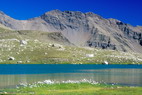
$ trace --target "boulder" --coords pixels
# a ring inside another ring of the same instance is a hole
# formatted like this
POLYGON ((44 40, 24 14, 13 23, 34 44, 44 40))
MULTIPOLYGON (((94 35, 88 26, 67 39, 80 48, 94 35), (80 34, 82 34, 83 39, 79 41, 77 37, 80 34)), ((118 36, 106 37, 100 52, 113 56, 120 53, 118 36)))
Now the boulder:
POLYGON ((94 57, 94 54, 86 54, 86 57, 94 57))
POLYGON ((15 60, 15 58, 13 57, 9 57, 8 60, 15 60))
POLYGON ((20 40, 20 45, 27 45, 27 41, 23 40, 20 40))
POLYGON ((53 44, 50 46, 60 48, 64 48, 62 45, 58 44, 53 44))
POLYGON ((17 61, 17 64, 22 64, 22 61, 17 61))
POLYGON ((27 59, 26 63, 30 63, 29 59, 28 61, 27 59))
POLYGON ((101 64, 108 65, 110 63, 106 61, 105 61, 101 64))

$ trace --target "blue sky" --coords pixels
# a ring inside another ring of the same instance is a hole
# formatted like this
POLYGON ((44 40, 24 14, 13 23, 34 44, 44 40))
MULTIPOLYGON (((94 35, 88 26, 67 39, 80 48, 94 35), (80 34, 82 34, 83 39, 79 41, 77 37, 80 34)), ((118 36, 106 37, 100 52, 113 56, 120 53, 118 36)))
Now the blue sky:
POLYGON ((4 12, 8 15, 16 19, 24 20, 27 19, 39 16, 44 13, 51 10, 58 9, 63 11, 66 10, 78 11, 87 12, 93 12, 102 16, 105 18, 114 18, 133 25, 141 25, 142 27, 142 0, 0 0, 0 10, 4 12))

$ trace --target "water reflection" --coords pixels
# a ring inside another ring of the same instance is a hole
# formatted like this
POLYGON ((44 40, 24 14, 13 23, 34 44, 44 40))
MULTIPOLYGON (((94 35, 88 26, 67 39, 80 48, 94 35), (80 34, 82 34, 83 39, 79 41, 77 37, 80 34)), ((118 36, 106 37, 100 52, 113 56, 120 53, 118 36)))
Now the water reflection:
POLYGON ((21 74, 13 75, 0 75, 0 88, 10 87, 14 87, 19 84, 22 83, 32 83, 40 81, 48 80, 59 81, 76 80, 83 80, 81 79, 93 80, 99 82, 112 83, 116 83, 124 85, 137 86, 142 86, 142 69, 106 69, 90 70, 86 69, 88 70, 81 70, 81 72, 80 73, 76 72, 72 73, 60 73, 38 74, 25 74, 19 75, 21 74))

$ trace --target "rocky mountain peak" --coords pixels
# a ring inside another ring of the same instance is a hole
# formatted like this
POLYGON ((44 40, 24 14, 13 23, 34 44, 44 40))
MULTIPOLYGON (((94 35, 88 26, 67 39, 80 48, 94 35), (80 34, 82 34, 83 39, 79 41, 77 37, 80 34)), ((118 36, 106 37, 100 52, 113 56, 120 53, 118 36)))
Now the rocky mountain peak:
POLYGON ((111 18, 107 19, 112 23, 115 24, 120 23, 124 23, 119 20, 111 18))
POLYGON ((100 19, 102 19, 104 18, 99 15, 95 14, 92 12, 88 12, 84 14, 87 16, 92 17, 96 17, 100 19))
POLYGON ((12 28, 10 29, 19 30, 35 30, 49 32, 61 32, 69 41, 75 45, 80 46, 84 46, 95 47, 105 49, 109 49, 125 51, 129 51, 142 52, 142 27, 135 27, 131 25, 125 23, 121 21, 114 19, 106 19, 98 15, 91 12, 84 13, 79 11, 66 11, 55 10, 47 12, 46 13, 40 16, 33 19, 23 21, 19 20, 16 20, 10 17, 5 15, 3 17, 3 12, 0 13, 0 23, 4 25, 5 26, 12 28))
POLYGON ((50 16, 48 15, 57 16, 62 16, 66 17, 64 16, 73 17, 79 18, 90 17, 96 17, 100 19, 104 19, 102 17, 98 15, 93 13, 94 12, 89 12, 85 13, 78 11, 61 11, 57 9, 58 10, 54 10, 47 12, 41 16, 50 16))
POLYGON ((53 10, 45 13, 42 15, 48 15, 51 14, 49 15, 59 14, 63 12, 57 9, 55 10, 53 10))
POLYGON ((74 15, 79 16, 83 16, 85 14, 79 11, 64 11, 64 14, 67 14, 71 16, 76 16, 74 15))

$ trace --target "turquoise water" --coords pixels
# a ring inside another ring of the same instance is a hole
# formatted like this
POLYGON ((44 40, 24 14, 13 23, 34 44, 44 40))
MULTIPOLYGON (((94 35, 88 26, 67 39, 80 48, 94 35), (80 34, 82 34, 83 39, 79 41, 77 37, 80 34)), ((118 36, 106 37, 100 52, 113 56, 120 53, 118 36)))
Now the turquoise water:
POLYGON ((73 80, 75 81, 84 79, 91 80, 103 83, 116 84, 131 86, 142 86, 142 65, 70 65, 66 64, 60 65, 55 64, 53 65, 45 64, 41 64, 35 65, 37 64, 31 65, 21 65, 23 64, 15 65, 2 65, 1 63, 0 68, 0 88, 15 87, 20 84, 23 83, 27 83, 27 84, 45 80, 62 81, 73 80))

